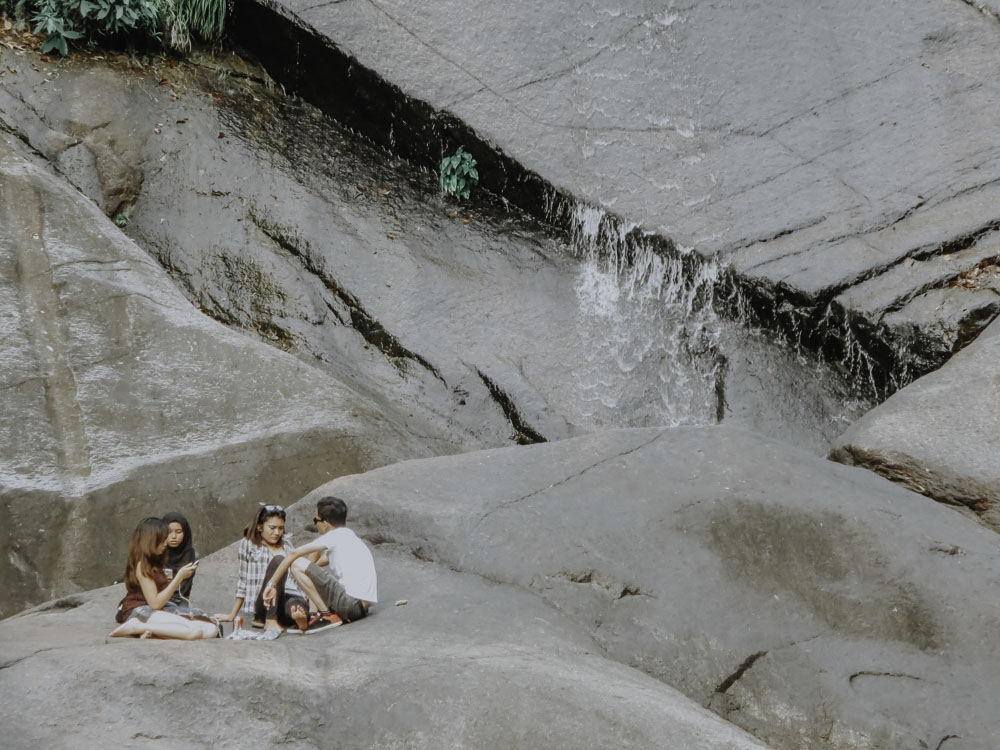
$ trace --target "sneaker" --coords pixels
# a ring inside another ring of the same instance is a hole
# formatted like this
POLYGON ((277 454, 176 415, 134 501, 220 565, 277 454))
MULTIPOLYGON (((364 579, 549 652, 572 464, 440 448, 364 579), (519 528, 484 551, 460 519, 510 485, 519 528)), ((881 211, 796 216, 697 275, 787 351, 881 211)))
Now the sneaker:
POLYGON ((314 614, 306 631, 307 634, 311 634, 342 625, 342 621, 340 617, 334 613, 330 612, 314 614))
POLYGON ((309 631, 310 626, 317 621, 319 614, 315 613, 309 614, 307 612, 307 622, 305 630, 300 629, 294 625, 286 629, 285 632, 291 634, 303 634, 309 631))

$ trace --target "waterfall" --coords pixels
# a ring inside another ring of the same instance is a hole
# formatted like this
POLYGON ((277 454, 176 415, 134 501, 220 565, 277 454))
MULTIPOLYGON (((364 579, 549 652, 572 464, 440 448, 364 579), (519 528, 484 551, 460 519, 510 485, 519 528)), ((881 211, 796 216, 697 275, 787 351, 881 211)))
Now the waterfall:
POLYGON ((613 219, 604 210, 579 203, 566 209, 570 222, 570 251, 581 260, 575 287, 578 309, 575 332, 585 363, 573 374, 584 418, 594 426, 707 424, 717 421, 720 413, 720 379, 724 372, 724 359, 719 353, 720 322, 711 304, 719 270, 715 261, 694 262, 681 251, 665 253, 636 228, 613 219))

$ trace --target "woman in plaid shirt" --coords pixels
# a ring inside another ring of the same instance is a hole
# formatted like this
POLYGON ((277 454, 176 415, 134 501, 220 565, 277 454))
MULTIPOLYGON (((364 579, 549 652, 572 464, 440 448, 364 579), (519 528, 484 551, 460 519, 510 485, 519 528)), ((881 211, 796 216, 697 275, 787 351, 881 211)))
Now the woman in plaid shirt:
POLYGON ((264 604, 261 591, 263 584, 271 575, 286 553, 294 548, 290 539, 291 535, 285 533, 286 511, 280 506, 262 504, 250 525, 246 528, 238 549, 239 569, 235 603, 231 613, 215 615, 219 621, 234 621, 241 609, 253 618, 255 627, 296 627, 304 632, 308 621, 308 602, 297 587, 292 577, 286 580, 284 590, 285 596, 270 609, 264 604))

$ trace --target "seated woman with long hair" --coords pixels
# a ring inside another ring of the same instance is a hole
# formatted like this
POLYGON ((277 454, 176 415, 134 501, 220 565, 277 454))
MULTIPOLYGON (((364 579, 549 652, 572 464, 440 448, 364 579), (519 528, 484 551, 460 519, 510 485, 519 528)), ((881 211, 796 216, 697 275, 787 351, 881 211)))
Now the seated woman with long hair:
POLYGON ((175 611, 170 599, 186 579, 193 575, 197 562, 187 564, 176 571, 170 581, 164 570, 169 524, 161 518, 145 518, 138 526, 132 535, 124 577, 126 593, 117 618, 122 624, 110 635, 170 638, 191 640, 218 637, 218 625, 202 614, 193 614, 190 610, 183 616, 175 611))
POLYGON ((295 548, 290 540, 291 534, 285 532, 286 511, 279 505, 261 504, 250 523, 246 528, 238 550, 239 568, 235 602, 231 612, 216 614, 215 618, 221 622, 235 621, 241 609, 254 619, 254 627, 290 629, 296 632, 303 632, 307 629, 309 602, 289 577, 281 595, 270 607, 263 602, 263 584, 271 576, 286 553, 295 548))

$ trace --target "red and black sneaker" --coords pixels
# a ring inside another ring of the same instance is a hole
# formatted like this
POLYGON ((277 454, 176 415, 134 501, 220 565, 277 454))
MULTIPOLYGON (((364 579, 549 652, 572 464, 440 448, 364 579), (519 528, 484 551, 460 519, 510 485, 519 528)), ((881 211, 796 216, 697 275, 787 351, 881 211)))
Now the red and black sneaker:
POLYGON ((333 612, 322 612, 313 615, 310 620, 306 630, 306 634, 311 634, 342 625, 343 624, 341 618, 333 612))

